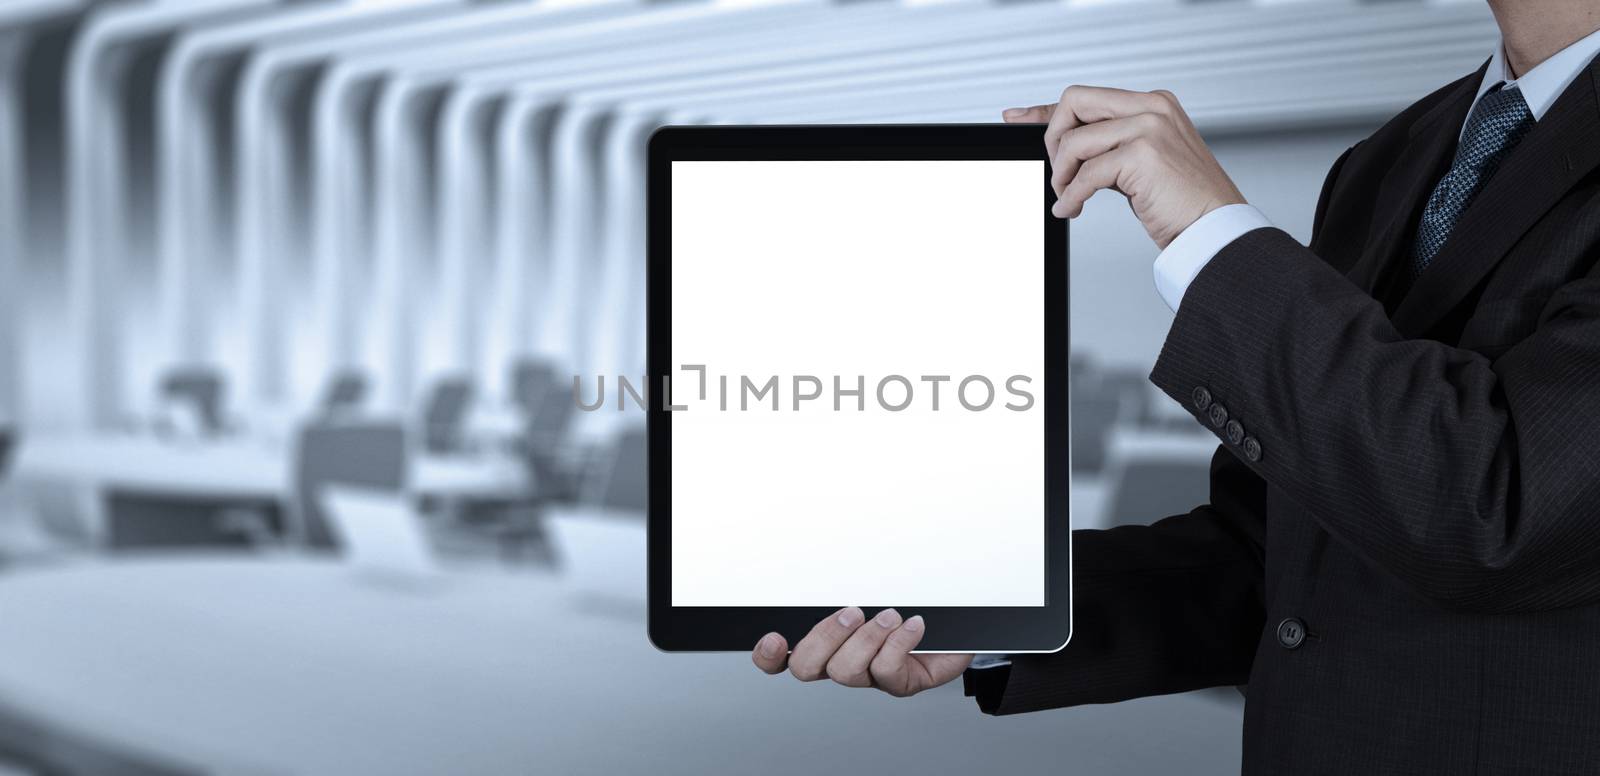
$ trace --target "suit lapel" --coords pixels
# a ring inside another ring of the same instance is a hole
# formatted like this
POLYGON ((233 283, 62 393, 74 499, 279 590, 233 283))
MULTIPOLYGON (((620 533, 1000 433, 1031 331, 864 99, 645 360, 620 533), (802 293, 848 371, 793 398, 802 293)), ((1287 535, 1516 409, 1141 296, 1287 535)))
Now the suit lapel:
POLYGON ((1419 337, 1471 292, 1533 225, 1581 178, 1600 164, 1600 99, 1597 95, 1596 60, 1580 74, 1508 156, 1462 214, 1449 239, 1394 312, 1392 321, 1401 332, 1419 337))
POLYGON ((1457 137, 1487 65, 1487 61, 1474 74, 1463 79, 1436 105, 1417 119, 1410 128, 1407 144, 1398 156, 1398 160, 1382 180, 1374 204, 1374 216, 1365 249, 1346 275, 1357 285, 1382 300, 1386 295, 1375 293, 1385 277, 1385 272, 1408 262, 1410 250, 1409 236, 1425 201, 1448 165, 1456 145, 1457 137))

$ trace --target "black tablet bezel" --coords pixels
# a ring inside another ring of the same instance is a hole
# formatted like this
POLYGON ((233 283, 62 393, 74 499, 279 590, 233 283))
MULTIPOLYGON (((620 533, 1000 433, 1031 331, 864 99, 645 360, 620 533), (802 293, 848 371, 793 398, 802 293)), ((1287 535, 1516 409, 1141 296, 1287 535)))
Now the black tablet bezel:
POLYGON ((664 410, 663 377, 673 373, 671 349, 671 163, 675 161, 806 160, 1042 160, 1040 224, 1045 238, 1041 272, 1045 311, 1043 410, 1046 556, 1046 599, 1043 607, 896 607, 905 617, 922 614, 930 625, 918 651, 1051 652, 1063 648, 1072 634, 1068 358, 1070 341, 1067 223, 1049 214, 1055 199, 1041 125, 976 124, 972 125, 863 125, 663 127, 651 135, 648 152, 647 331, 649 500, 648 507, 648 582, 649 638, 662 651, 737 651, 750 649, 763 634, 776 629, 794 645, 821 618, 853 602, 840 601, 837 607, 671 607, 671 412, 664 410))

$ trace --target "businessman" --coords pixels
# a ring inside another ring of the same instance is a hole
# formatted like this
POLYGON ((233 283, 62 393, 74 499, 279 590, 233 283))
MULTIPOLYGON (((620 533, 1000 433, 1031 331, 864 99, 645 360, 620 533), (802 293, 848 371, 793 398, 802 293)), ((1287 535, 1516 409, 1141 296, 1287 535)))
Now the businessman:
POLYGON ((1008 122, 1045 122, 1059 217, 1072 217, 1102 188, 1122 193, 1159 248, 1155 286, 1177 315, 1150 379, 1223 441, 1213 461, 1210 503, 1151 525, 1076 532, 1076 634, 1065 650, 972 669, 969 656, 908 654, 934 622, 848 608, 821 622, 792 648, 774 633, 758 642, 752 657, 762 670, 909 695, 961 677, 983 711, 1002 714, 1247 683, 1243 771, 1253 774, 1600 773, 1600 62, 1600 0, 1490 0, 1503 39, 1484 66, 1413 105, 1336 160, 1320 193, 1310 247, 1302 246, 1245 202, 1171 95, 1071 86, 1054 105, 1005 111, 1008 122))

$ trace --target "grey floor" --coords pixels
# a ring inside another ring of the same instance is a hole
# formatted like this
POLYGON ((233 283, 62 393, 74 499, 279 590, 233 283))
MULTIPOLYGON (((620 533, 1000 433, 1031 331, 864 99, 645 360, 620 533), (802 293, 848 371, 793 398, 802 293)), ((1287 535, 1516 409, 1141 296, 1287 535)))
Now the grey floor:
MULTIPOLYGON (((1234 690, 1149 698, 1111 705, 1073 708, 998 718, 981 715, 957 687, 946 687, 918 698, 899 700, 885 697, 851 703, 830 726, 842 737, 798 746, 792 759, 760 763, 765 773, 805 775, 828 769, 849 773, 892 772, 927 774, 1097 774, 1102 776, 1177 773, 1197 775, 1239 773, 1241 704, 1234 690)), ((787 724, 812 729, 816 721, 799 718, 817 708, 809 704, 801 708, 774 708, 771 721, 773 736, 787 724)), ((810 686, 779 690, 773 695, 827 694, 839 688, 810 686)), ((665 757, 658 773, 694 773, 692 768, 677 768, 665 757)), ((615 761, 607 764, 627 769, 643 763, 615 761)))
POLYGON ((744 654, 663 654, 648 644, 640 610, 624 601, 606 605, 552 577, 521 574, 469 574, 429 588, 370 583, 331 563, 193 559, 79 564, 0 575, 0 699, 44 729, 203 772, 345 774, 764 774, 873 773, 1227 774, 1238 772, 1241 701, 1232 689, 998 718, 987 717, 953 684, 910 699, 759 674, 744 654))

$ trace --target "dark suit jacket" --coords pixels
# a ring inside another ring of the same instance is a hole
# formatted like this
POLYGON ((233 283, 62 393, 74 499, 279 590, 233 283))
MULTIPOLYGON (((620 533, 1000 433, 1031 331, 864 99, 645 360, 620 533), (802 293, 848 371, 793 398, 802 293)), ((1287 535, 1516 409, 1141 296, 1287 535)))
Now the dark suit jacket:
POLYGON ((1482 70, 1424 98, 1340 157, 1326 179, 1309 249, 1275 228, 1252 231, 1223 249, 1190 285, 1150 379, 1212 429, 1214 406, 1224 407, 1209 504, 1155 524, 1075 533, 1076 634, 1058 655, 1020 656, 1007 668, 968 672, 968 688, 986 711, 1004 714, 1248 682, 1243 771, 1253 774, 1600 773, 1600 169, 1600 68, 1591 63, 1511 153, 1463 214, 1449 242, 1415 284, 1405 269, 1421 206, 1447 167, 1482 70), (1228 419, 1243 433, 1228 441, 1228 419))

